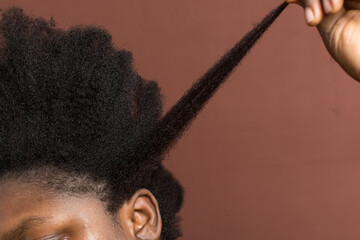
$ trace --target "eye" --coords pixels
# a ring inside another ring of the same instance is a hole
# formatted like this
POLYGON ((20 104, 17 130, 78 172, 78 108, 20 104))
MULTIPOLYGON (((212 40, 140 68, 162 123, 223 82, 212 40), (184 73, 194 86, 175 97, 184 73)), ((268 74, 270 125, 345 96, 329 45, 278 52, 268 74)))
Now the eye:
POLYGON ((34 239, 37 240, 69 240, 69 237, 67 235, 63 234, 61 235, 53 235, 45 237, 40 238, 38 239, 34 239))

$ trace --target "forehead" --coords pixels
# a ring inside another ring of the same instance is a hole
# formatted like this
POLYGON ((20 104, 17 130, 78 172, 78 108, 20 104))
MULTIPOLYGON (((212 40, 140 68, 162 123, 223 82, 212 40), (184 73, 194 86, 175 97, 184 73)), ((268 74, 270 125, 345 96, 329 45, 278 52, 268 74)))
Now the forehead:
POLYGON ((11 181, 0 184, 0 230, 1 226, 8 225, 10 221, 35 212, 43 215, 51 208, 52 204, 51 198, 48 199, 45 192, 28 184, 18 183, 20 182, 11 181))
POLYGON ((54 196, 44 190, 38 188, 25 183, 12 182, 0 184, 0 238, 6 232, 8 232, 24 220, 33 217, 38 217, 48 219, 47 221, 54 224, 65 223, 78 224, 79 227, 86 228, 94 228, 91 226, 111 224, 104 210, 103 206, 100 201, 94 198, 86 197, 80 198, 76 197, 54 196))

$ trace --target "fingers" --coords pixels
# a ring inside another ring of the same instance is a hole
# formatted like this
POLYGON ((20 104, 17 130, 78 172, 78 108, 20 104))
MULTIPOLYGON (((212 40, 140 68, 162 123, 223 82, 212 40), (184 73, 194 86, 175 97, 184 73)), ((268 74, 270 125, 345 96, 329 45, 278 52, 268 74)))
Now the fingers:
POLYGON ((344 0, 286 0, 286 2, 300 5, 304 8, 304 12, 306 23, 311 26, 315 26, 317 25, 328 15, 334 14, 338 12, 342 9, 344 4, 344 0))
POLYGON ((308 1, 304 1, 304 7, 305 19, 307 23, 308 24, 312 26, 319 24, 324 16, 324 13, 322 5, 320 1, 321 0, 306 0, 308 1))

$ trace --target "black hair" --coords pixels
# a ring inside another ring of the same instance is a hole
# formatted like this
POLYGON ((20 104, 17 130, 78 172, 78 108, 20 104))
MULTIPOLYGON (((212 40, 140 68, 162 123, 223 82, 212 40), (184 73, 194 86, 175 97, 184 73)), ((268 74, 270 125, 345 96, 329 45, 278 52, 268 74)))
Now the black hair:
POLYGON ((162 118, 162 102, 159 87, 156 82, 146 80, 137 74, 133 67, 131 53, 125 50, 119 50, 113 45, 110 34, 104 28, 92 26, 73 26, 66 30, 58 29, 53 19, 47 21, 42 18, 32 18, 24 14, 21 8, 12 7, 3 12, 0 21, 0 178, 11 173, 20 175, 48 167, 60 170, 73 176, 86 174, 94 182, 105 182, 108 190, 108 202, 107 211, 114 212, 139 188, 148 188, 158 200, 163 223, 161 239, 173 240, 181 236, 178 213, 182 205, 184 190, 171 173, 164 168, 161 162, 165 155, 214 93, 250 49, 288 4, 284 3, 272 12, 250 32, 195 84, 166 115, 162 118))

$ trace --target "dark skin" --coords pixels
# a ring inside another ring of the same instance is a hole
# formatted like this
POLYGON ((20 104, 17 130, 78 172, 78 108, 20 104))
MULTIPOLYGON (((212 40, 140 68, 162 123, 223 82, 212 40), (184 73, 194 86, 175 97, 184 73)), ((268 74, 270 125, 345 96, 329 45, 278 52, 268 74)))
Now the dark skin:
POLYGON ((304 9, 306 23, 310 26, 316 26, 330 54, 348 74, 356 80, 360 82, 360 49, 359 45, 360 33, 360 0, 286 0, 286 2, 301 5, 304 9))
POLYGON ((68 196, 57 196, 38 188, 25 183, 14 181, 2 183, 0 186, 0 240, 76 240, 98 240, 102 239, 107 240, 128 240, 143 239, 156 240, 160 238, 161 228, 162 223, 157 201, 151 192, 145 189, 140 189, 126 202, 121 207, 114 218, 106 213, 104 204, 95 197, 89 196, 80 197, 68 196))
MULTIPOLYGON (((57 196, 23 182, 9 181, 0 183, 0 240, 88 240, 117 240, 121 239, 126 240, 144 239, 153 240, 160 239, 162 223, 158 204, 152 193, 145 189, 139 189, 117 212, 115 220, 105 212, 104 205, 95 197, 87 196, 81 197, 57 196), (18 231, 14 231, 18 227, 23 228, 18 231)), ((360 0, 286 0, 287 2, 297 4, 304 7, 307 25, 317 27, 330 54, 349 75, 360 82, 360 48, 358 42, 360 38, 360 0)))

